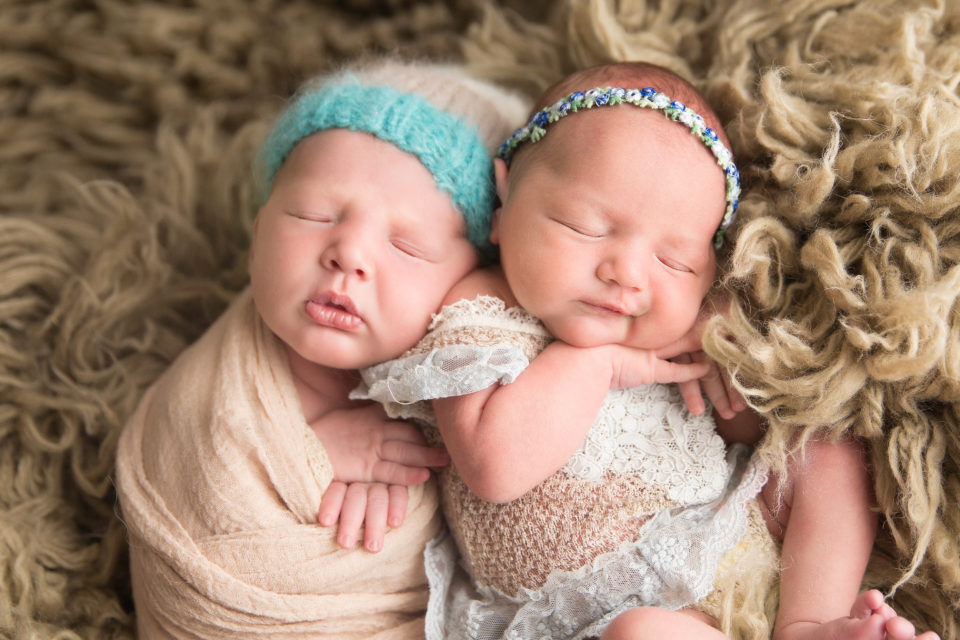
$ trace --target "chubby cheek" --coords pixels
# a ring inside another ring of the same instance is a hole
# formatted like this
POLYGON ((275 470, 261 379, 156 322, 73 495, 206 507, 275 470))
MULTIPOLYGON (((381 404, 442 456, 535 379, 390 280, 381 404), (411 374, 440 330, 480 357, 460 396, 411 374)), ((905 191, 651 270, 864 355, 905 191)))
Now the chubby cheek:
POLYGON ((268 280, 271 286, 280 285, 287 279, 303 277, 303 275, 316 269, 319 262, 315 245, 308 237, 276 234, 272 237, 266 237, 260 243, 255 242, 252 247, 250 261, 251 277, 255 276, 268 280))
MULTIPOLYGON (((389 300, 382 305, 382 314, 381 321, 383 330, 387 332, 380 341, 391 353, 386 354, 386 359, 394 357, 414 346, 425 335, 433 314, 438 310, 442 297, 438 298, 432 296, 414 295, 398 296, 392 292, 389 300)), ((394 291, 399 291, 403 288, 399 287, 394 291)))
POLYGON ((657 322, 660 328, 659 335, 661 344, 656 345, 657 347, 669 344, 680 338, 693 328, 697 320, 701 303, 696 291, 688 291, 685 296, 682 292, 675 291, 672 299, 660 305, 657 314, 657 322))

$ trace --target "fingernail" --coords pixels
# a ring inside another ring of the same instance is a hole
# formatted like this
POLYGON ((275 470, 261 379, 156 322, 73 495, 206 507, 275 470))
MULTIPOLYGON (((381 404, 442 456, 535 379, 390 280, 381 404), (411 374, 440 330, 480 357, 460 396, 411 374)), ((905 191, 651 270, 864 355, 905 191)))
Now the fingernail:
POLYGON ((367 550, 372 553, 376 553, 380 551, 381 545, 379 541, 367 541, 366 546, 367 550))
POLYGON ((347 536, 343 536, 337 539, 340 546, 346 549, 354 548, 355 544, 355 540, 347 536))

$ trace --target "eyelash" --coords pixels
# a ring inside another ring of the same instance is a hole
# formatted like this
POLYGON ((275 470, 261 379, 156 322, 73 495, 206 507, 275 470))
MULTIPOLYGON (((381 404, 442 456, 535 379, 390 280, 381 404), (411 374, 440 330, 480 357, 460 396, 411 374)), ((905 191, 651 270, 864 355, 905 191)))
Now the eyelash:
POLYGON ((411 245, 400 239, 394 239, 390 242, 397 250, 406 255, 416 259, 427 261, 429 259, 419 249, 411 245))
MULTIPOLYGON (((693 270, 683 264, 667 259, 656 256, 657 260, 667 268, 682 273, 693 273, 693 270)), ((582 236, 589 238, 599 238, 603 237, 603 234, 595 234, 587 232, 567 222, 560 220, 555 220, 561 225, 582 236)))
POLYGON ((288 211, 289 215, 301 220, 309 222, 313 222, 327 224, 333 222, 333 218, 329 216, 306 212, 292 210, 288 211))
POLYGON ((604 235, 600 233, 594 233, 588 232, 569 223, 557 220, 558 223, 576 233, 582 236, 590 238, 599 238, 604 235))
MULTIPOLYGON (((428 257, 417 248, 400 239, 391 239, 391 243, 397 250, 406 255, 416 259, 428 261, 428 257)), ((334 222, 333 218, 329 216, 325 216, 299 211, 292 210, 287 213, 298 219, 308 222, 327 224, 334 222)))
POLYGON ((674 261, 657 256, 657 260, 662 264, 669 269, 679 272, 684 273, 693 273, 692 269, 674 261))

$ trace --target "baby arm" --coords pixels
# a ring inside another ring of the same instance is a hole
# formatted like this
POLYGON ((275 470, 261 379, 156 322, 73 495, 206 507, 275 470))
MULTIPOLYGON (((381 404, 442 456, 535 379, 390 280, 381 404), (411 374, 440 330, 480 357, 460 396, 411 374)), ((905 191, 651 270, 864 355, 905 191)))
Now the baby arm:
POLYGON ((433 400, 439 428, 455 466, 466 484, 481 498, 493 502, 505 502, 518 498, 558 470, 580 445, 593 422, 609 390, 660 382, 664 383, 692 379, 704 373, 707 367, 704 363, 678 364, 663 360, 651 352, 614 345, 585 348, 574 347, 558 341, 552 343, 510 384, 493 386, 469 395, 433 400))
POLYGON ((444 466, 450 461, 445 449, 427 446, 420 431, 407 423, 388 419, 377 404, 362 407, 330 411, 309 425, 325 447, 334 472, 334 480, 325 492, 318 510, 318 521, 323 526, 331 526, 339 521, 338 544, 345 548, 354 548, 360 529, 364 528, 364 547, 371 552, 380 551, 388 524, 392 528, 400 527, 406 514, 408 485, 425 482, 429 477, 430 469, 444 466))
POLYGON ((439 468, 449 463, 449 456, 442 447, 429 447, 419 429, 408 423, 388 418, 380 405, 370 404, 365 406, 330 411, 309 425, 324 446, 333 469, 335 480, 345 482, 380 482, 388 484, 409 485, 425 482, 429 477, 431 468, 439 468))

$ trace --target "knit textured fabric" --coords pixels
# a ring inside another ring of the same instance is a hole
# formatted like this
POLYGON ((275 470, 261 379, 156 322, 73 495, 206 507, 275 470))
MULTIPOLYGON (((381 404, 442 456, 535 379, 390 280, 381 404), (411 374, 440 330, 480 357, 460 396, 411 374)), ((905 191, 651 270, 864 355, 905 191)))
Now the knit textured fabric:
POLYGON ((496 196, 490 155, 476 133, 476 126, 433 106, 425 98, 386 86, 368 86, 355 79, 351 84, 326 83, 301 94, 281 116, 265 142, 260 154, 264 172, 265 194, 269 192, 276 173, 296 144, 309 135, 329 128, 342 128, 370 133, 416 156, 433 175, 439 188, 449 194, 466 221, 468 238, 480 251, 489 251, 489 229, 496 196))
MULTIPOLYGON (((733 592, 743 591, 717 571, 722 559, 745 540, 753 501, 766 479, 766 470, 738 448, 727 450, 710 415, 689 415, 676 386, 656 385, 610 391, 582 443, 560 469, 519 498, 502 504, 486 502, 472 493, 452 465, 439 472, 441 505, 460 558, 450 545, 438 544, 426 552, 431 595, 426 628, 446 629, 444 634, 428 635, 428 640, 494 640, 501 637, 533 640, 544 637, 571 640, 599 636, 616 615, 636 605, 677 609, 697 605, 714 591, 717 577, 733 592), (469 585, 464 585, 451 568, 461 563, 469 573, 469 585)), ((436 314, 427 335, 404 355, 361 371, 364 383, 350 397, 380 400, 391 417, 417 418, 431 441, 440 439, 428 400, 471 393, 509 381, 552 341, 543 324, 527 312, 488 295, 453 303, 436 314)), ((769 589, 777 557, 767 555, 765 568, 749 578, 749 590, 758 585, 769 589)), ((730 623, 718 614, 722 626, 730 623)))
MULTIPOLYGON (((394 51, 467 64, 474 73, 533 96, 575 69, 614 60, 644 60, 666 66, 701 88, 724 122, 742 179, 741 205, 725 245, 731 313, 715 335, 734 335, 741 349, 707 338, 709 352, 728 368, 770 426, 763 450, 771 464, 781 460, 781 447, 819 427, 859 434, 869 445, 881 525, 866 583, 894 593, 889 603, 923 628, 954 639, 960 634, 960 219, 960 112, 955 78, 960 77, 960 3, 941 0, 826 0, 771 3, 767 0, 675 0, 668 2, 612 2, 605 0, 326 0, 79 2, 14 0, 0 11, 0 403, 0 636, 15 638, 133 638, 134 621, 124 525, 117 515, 112 471, 118 435, 147 387, 208 327, 247 284, 247 250, 256 202, 250 169, 256 151, 287 97, 306 80, 373 52, 394 51)), ((766 627, 740 617, 730 636, 762 639, 766 627)), ((737 613, 758 607, 726 595, 723 606, 737 613)))

